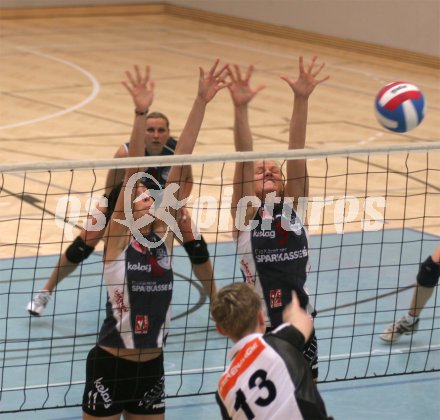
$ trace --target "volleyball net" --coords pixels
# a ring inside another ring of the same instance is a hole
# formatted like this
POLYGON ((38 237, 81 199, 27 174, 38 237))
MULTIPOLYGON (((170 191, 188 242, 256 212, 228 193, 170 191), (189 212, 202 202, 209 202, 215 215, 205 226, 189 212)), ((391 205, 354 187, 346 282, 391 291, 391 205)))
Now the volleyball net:
MULTIPOLYGON (((378 338, 384 329, 407 312, 420 263, 440 244, 440 147, 438 143, 358 149, 253 153, 136 158, 93 161, 51 162, 0 166, 0 353, 0 413, 81 405, 87 353, 97 343, 97 335, 105 315, 106 288, 102 276, 102 245, 56 288, 48 305, 40 317, 30 317, 25 307, 36 292, 42 288, 62 253, 78 234, 88 215, 104 192, 104 181, 109 168, 165 166, 181 163, 192 164, 194 179, 192 198, 187 205, 195 225, 208 244, 217 287, 244 280, 240 272, 236 245, 232 238, 233 221, 230 215, 235 161, 307 159, 311 193, 302 208, 308 226, 311 269, 306 285, 318 314, 315 323, 319 346, 319 382, 325 382, 438 371, 440 367, 439 301, 436 289, 422 312, 418 332, 387 345, 378 338)), ((209 300, 193 273, 184 249, 176 245, 173 252, 174 283, 171 326, 165 350, 166 392, 168 398, 213 393, 225 366, 231 342, 217 333, 209 314, 209 300)))

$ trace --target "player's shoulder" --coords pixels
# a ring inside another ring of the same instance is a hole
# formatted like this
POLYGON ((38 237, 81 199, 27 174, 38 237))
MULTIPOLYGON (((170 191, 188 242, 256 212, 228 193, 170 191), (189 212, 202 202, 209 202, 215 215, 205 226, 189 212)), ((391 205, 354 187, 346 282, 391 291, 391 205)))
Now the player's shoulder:
POLYGON ((114 155, 114 158, 128 157, 128 148, 129 144, 130 143, 126 142, 119 145, 114 155))
POLYGON ((270 344, 281 341, 286 342, 294 346, 299 349, 301 349, 304 347, 305 341, 303 334, 297 329, 290 324, 286 323, 281 325, 264 336, 264 340, 270 344))

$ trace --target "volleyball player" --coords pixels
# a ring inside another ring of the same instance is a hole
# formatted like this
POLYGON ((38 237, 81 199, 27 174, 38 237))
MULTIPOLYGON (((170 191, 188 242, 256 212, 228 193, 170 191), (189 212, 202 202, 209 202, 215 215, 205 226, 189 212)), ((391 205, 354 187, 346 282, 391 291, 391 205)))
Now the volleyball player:
MULTIPOLYGON (((101 229, 82 229, 78 237, 72 242, 61 256, 46 283, 40 291, 36 293, 28 304, 27 309, 31 315, 40 316, 49 301, 52 293, 58 284, 76 269, 79 264, 89 257, 103 236, 105 227, 101 229)), ((208 286, 213 276, 213 271, 206 242, 201 235, 199 239, 194 238, 192 227, 191 217, 187 209, 183 208, 179 212, 178 219, 179 227, 183 235, 183 245, 191 261, 193 271, 195 275, 201 282, 207 295, 211 297, 215 294, 215 290, 210 290, 208 286)), ((170 134, 169 120, 164 114, 157 112, 151 112, 146 116, 145 133, 145 156, 165 156, 174 154, 177 142, 170 134)), ((124 169, 110 169, 106 178, 105 195, 108 200, 108 205, 97 207, 98 212, 105 216, 105 224, 109 220, 119 193, 124 175, 124 169)), ((170 167, 149 167, 144 170, 150 176, 143 179, 147 187, 154 186, 153 177, 161 187, 165 186, 170 167)), ((181 184, 184 191, 183 197, 189 197, 193 183, 191 166, 186 166, 183 171, 181 184)), ((128 157, 128 142, 120 146, 114 156, 116 158, 128 157)), ((90 222, 96 226, 97 218, 91 218, 90 222)))
MULTIPOLYGON (((246 282, 253 285, 264 300, 266 313, 270 322, 270 328, 274 328, 281 324, 283 309, 291 300, 292 290, 296 291, 302 308, 310 308, 308 295, 304 288, 309 265, 308 236, 304 226, 297 216, 296 211, 299 200, 308 196, 308 179, 305 159, 287 161, 287 180, 284 184, 280 166, 274 161, 240 162, 236 163, 233 185, 232 212, 235 228, 234 236, 237 242, 241 269, 246 282), (246 197, 256 196, 257 202, 246 197), (288 205, 288 197, 294 200, 288 205)), ((299 60, 299 76, 297 80, 282 76, 294 93, 293 111, 290 123, 288 149, 303 149, 305 145, 308 104, 309 97, 317 85, 327 80, 328 76, 320 80, 316 79, 325 64, 317 65, 315 56, 305 70, 302 56, 299 60)), ((248 119, 248 104, 264 86, 252 89, 249 83, 253 70, 251 65, 243 77, 238 66, 230 70, 231 81, 229 88, 234 106, 234 137, 236 151, 253 151, 253 141, 248 119)), ((318 375, 317 362, 317 345, 316 338, 313 333, 304 349, 304 355, 309 361, 315 379, 318 375)))
POLYGON ((229 353, 231 362, 219 382, 216 398, 221 410, 223 419, 263 419, 278 420, 327 419, 326 409, 313 380, 308 364, 301 353, 304 345, 313 332, 313 320, 300 306, 295 292, 291 293, 291 303, 285 306, 283 313, 284 323, 270 333, 263 335, 266 328, 265 316, 261 303, 261 299, 253 287, 245 283, 237 283, 221 288, 212 303, 211 310, 217 329, 222 335, 230 337, 234 344, 229 353))
MULTIPOLYGON (((165 404, 163 356, 162 349, 166 340, 170 318, 170 308, 173 286, 173 274, 171 266, 171 259, 174 234, 162 220, 154 217, 160 209, 152 197, 160 197, 138 180, 130 190, 129 183, 139 169, 126 169, 126 174, 104 237, 105 244, 103 277, 107 287, 108 295, 105 318, 100 331, 97 344, 88 354, 86 366, 86 382, 83 397, 83 418, 125 418, 158 420, 164 418, 165 404), (146 219, 153 219, 152 223, 136 226, 146 219), (128 203, 132 207, 127 209, 127 193, 129 198, 128 203)), ((177 154, 191 153, 203 119, 206 106, 223 86, 224 68, 217 71, 218 59, 207 74, 200 68, 198 92, 175 152, 177 154)), ((123 83, 132 96, 136 113, 128 151, 130 156, 144 156, 144 135, 147 113, 153 99, 154 84, 149 82, 149 67, 143 76, 136 65, 134 75, 127 72, 128 81, 123 83)), ((184 166, 173 166, 170 171, 167 185, 176 184, 180 187, 184 166)), ((177 204, 183 198, 178 189, 172 203, 177 204)), ((168 214, 175 217, 178 206, 170 206, 168 214)))
POLYGON ((403 335, 410 335, 416 332, 419 326, 419 317, 421 312, 432 295, 439 281, 440 271, 440 246, 439 244, 432 254, 420 265, 416 280, 416 286, 413 292, 409 309, 407 314, 388 326, 380 336, 381 339, 386 342, 395 342, 403 335))

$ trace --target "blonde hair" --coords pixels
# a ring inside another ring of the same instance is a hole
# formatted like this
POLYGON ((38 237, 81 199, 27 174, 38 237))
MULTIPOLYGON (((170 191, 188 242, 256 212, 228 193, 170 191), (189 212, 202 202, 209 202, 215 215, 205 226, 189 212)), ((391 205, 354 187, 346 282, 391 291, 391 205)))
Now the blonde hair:
POLYGON ((170 126, 170 123, 168 117, 164 114, 160 112, 151 112, 147 114, 146 119, 163 119, 166 123, 167 128, 171 127, 170 126))
POLYGON ((251 286, 245 283, 239 283, 226 286, 219 291, 211 303, 211 310, 212 316, 218 327, 228 336, 235 339, 239 339, 252 332, 257 328, 258 320, 258 314, 261 309, 261 301, 260 297, 251 286))

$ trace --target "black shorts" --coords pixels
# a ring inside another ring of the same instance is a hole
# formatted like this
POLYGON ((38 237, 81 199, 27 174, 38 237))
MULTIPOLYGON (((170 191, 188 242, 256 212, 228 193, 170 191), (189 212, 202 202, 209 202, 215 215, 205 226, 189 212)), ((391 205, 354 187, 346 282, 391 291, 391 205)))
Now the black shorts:
POLYGON ((165 412, 164 370, 163 365, 163 354, 152 360, 145 362, 134 362, 114 356, 96 345, 88 354, 86 366, 86 381, 83 398, 82 408, 85 413, 98 417, 110 416, 124 412, 147 415, 154 414, 161 414, 165 412))

